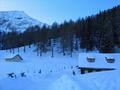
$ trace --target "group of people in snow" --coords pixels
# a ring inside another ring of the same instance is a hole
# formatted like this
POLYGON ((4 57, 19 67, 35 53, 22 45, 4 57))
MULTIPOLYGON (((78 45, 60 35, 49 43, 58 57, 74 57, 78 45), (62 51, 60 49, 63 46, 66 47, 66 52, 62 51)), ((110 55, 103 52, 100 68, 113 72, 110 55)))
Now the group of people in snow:
MULTIPOLYGON (((13 72, 11 73, 6 74, 8 75, 8 77, 12 78, 16 78, 16 74, 13 72)), ((26 77, 26 76, 25 72, 21 72, 23 73, 20 73, 21 78, 22 77, 26 77)))

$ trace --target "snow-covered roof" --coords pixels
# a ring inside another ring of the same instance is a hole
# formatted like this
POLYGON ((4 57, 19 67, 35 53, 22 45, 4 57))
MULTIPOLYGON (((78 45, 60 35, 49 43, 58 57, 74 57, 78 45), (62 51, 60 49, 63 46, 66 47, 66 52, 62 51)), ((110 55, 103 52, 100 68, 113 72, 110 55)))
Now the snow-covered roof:
POLYGON ((120 54, 118 53, 112 53, 108 54, 110 53, 105 54, 101 53, 80 53, 79 56, 79 67, 90 68, 115 68, 113 69, 119 68, 120 70, 120 54), (112 63, 107 62, 106 58, 107 59, 114 59, 114 62, 112 63), (91 62, 90 62, 86 59, 90 58, 93 59, 94 57, 95 61, 91 62))
POLYGON ((17 55, 15 54, 8 54, 3 57, 5 58, 12 58, 17 55))
POLYGON ((50 89, 51 90, 81 90, 81 89, 79 85, 76 81, 72 79, 70 75, 64 75, 62 76, 51 84, 50 89))
POLYGON ((120 70, 114 70, 112 71, 100 72, 94 73, 90 73, 83 75, 82 74, 79 78, 80 83, 79 81, 80 87, 84 88, 80 90, 120 90, 120 84, 119 86, 120 80, 119 76, 120 74, 120 70))

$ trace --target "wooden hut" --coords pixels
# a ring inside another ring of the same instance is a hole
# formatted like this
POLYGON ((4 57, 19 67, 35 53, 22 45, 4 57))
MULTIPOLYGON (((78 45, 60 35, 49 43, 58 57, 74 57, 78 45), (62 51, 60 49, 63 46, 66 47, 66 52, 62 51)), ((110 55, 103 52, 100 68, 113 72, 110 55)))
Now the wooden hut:
POLYGON ((10 58, 6 58, 4 59, 8 62, 20 62, 24 59, 18 54, 10 58))

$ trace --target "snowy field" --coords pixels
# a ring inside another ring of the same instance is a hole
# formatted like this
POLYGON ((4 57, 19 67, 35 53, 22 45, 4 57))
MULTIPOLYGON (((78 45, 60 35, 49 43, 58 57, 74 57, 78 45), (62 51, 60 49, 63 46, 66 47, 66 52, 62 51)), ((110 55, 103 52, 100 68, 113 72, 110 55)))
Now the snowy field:
POLYGON ((14 54, 13 54, 8 51, 0 51, 0 90, 120 90, 120 77, 119 79, 120 71, 118 70, 104 72, 94 73, 89 74, 81 75, 79 71, 76 67, 78 64, 78 52, 74 53, 72 58, 69 56, 63 56, 62 54, 54 53, 54 57, 52 59, 51 55, 51 51, 45 54, 44 53, 42 57, 39 56, 38 57, 36 52, 34 52, 35 48, 28 48, 27 46, 27 49, 25 53, 23 52, 23 48, 20 48, 19 56, 20 54, 24 60, 21 62, 7 62, 4 60, 6 57, 10 57, 14 55, 18 54, 17 49, 16 50, 14 54), (16 76, 16 78, 12 78, 8 77, 8 73, 11 73, 14 72, 16 76), (25 72, 26 77, 21 77, 21 73, 24 72, 25 72), (76 73, 74 74, 73 75, 73 70, 76 73))

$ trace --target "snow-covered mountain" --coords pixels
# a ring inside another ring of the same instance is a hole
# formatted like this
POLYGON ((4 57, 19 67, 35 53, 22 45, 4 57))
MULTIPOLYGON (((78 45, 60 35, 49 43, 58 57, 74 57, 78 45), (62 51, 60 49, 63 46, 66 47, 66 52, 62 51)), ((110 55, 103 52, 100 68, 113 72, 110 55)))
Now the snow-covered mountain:
POLYGON ((39 21, 32 18, 22 11, 0 11, 0 31, 11 32, 9 31, 15 30, 23 32, 24 31, 30 26, 34 26, 37 25, 42 26, 45 24, 41 22, 39 22, 39 21))

